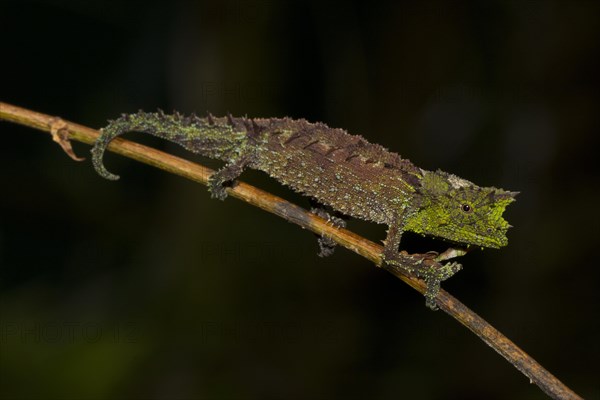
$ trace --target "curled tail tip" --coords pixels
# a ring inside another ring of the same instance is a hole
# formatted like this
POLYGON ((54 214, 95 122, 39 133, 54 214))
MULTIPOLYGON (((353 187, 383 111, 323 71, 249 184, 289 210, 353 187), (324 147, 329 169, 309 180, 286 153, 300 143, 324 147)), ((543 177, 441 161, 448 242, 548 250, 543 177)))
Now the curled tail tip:
POLYGON ((99 175, 106 179, 114 181, 119 180, 121 177, 108 171, 104 165, 102 160, 104 149, 95 145, 91 150, 92 156, 92 163, 94 168, 99 175))
POLYGON ((120 176, 112 173, 107 170, 104 168, 103 167, 103 171, 98 171, 99 174, 104 178, 108 180, 115 181, 119 180, 120 178, 120 176))
POLYGON ((98 164, 94 163, 94 167, 97 173, 104 178, 108 180, 115 181, 119 180, 121 176, 112 173, 107 170, 103 164, 98 164))

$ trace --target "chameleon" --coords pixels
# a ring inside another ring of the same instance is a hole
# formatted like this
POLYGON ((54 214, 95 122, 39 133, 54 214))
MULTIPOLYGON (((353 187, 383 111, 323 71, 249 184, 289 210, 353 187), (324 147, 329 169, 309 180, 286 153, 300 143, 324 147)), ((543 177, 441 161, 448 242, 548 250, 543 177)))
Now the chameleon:
POLYGON ((441 170, 431 171, 419 168, 408 160, 378 144, 370 143, 361 136, 349 134, 344 129, 332 128, 322 123, 312 123, 303 119, 234 117, 229 114, 225 117, 167 114, 161 111, 150 113, 140 111, 134 114, 124 114, 103 128, 91 151, 94 169, 104 178, 115 180, 120 178, 107 170, 103 163, 103 155, 110 141, 128 131, 147 133, 178 144, 191 152, 223 161, 225 165, 210 177, 208 186, 212 197, 223 200, 227 197, 226 189, 248 168, 262 171, 286 186, 345 216, 387 225, 387 235, 384 241, 383 262, 401 268, 411 274, 425 279, 428 286, 426 297, 430 306, 439 288, 439 283, 461 269, 459 264, 451 263, 442 268, 431 270, 398 250, 404 231, 440 238, 459 246, 489 248, 499 248, 508 244, 507 230, 511 227, 503 217, 504 209, 514 200, 517 193, 493 187, 480 187, 467 180, 441 170))

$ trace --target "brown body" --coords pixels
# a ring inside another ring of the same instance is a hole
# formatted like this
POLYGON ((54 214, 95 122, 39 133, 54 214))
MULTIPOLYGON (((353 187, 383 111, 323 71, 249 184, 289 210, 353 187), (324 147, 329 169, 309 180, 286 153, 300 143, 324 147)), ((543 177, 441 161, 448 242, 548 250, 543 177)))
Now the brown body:
POLYGON ((378 145, 370 143, 360 136, 351 135, 340 129, 333 129, 319 123, 309 123, 304 120, 278 119, 254 120, 257 127, 265 129, 261 136, 263 143, 256 146, 257 154, 252 167, 262 170, 274 178, 300 192, 309 196, 347 215, 379 223, 391 224, 394 217, 391 212, 400 208, 413 197, 422 177, 421 170, 408 161, 378 145))

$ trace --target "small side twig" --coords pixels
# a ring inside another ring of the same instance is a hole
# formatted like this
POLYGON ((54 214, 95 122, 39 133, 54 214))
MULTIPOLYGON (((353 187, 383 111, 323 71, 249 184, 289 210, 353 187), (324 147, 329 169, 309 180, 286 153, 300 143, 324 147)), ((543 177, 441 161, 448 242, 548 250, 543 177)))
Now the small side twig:
MULTIPOLYGON (((488 345, 501 355, 552 398, 559 399, 582 399, 580 397, 545 369, 536 361, 500 332, 482 318, 444 290, 440 290, 435 300, 440 308, 474 333, 488 345)), ((325 220, 283 199, 244 183, 240 182, 228 190, 230 195, 288 220, 314 232, 331 238, 336 242, 373 262, 377 265, 382 265, 382 247, 345 229, 334 227, 325 220)), ((186 178, 206 185, 209 177, 214 171, 205 167, 139 144, 118 138, 109 145, 108 150, 186 178)), ((58 142, 69 154, 70 147, 64 141, 73 140, 93 145, 100 132, 88 127, 58 119, 54 117, 0 102, 0 119, 31 127, 39 130, 56 134, 57 130, 57 121, 60 121, 59 130, 63 135, 58 142)), ((385 269, 421 293, 425 293, 426 288, 425 282, 405 274, 397 268, 388 268, 384 266, 385 269)), ((422 257, 430 262, 436 262, 430 256, 417 254, 410 257, 422 257)), ((440 259, 451 256, 442 254, 440 259)))

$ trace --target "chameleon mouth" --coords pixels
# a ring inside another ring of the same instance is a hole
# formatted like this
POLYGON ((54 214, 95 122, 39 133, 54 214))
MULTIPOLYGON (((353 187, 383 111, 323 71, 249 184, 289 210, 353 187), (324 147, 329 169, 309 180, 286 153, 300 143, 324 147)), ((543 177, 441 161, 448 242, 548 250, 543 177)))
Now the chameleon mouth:
POLYGON ((464 248, 471 249, 479 247, 482 248, 491 248, 498 249, 507 245, 508 243, 508 239, 506 235, 507 231, 511 226, 507 224, 507 226, 487 227, 484 234, 480 233, 472 232, 468 239, 463 238, 457 239, 453 237, 440 237, 446 242, 450 243, 457 248, 461 247, 464 248))

